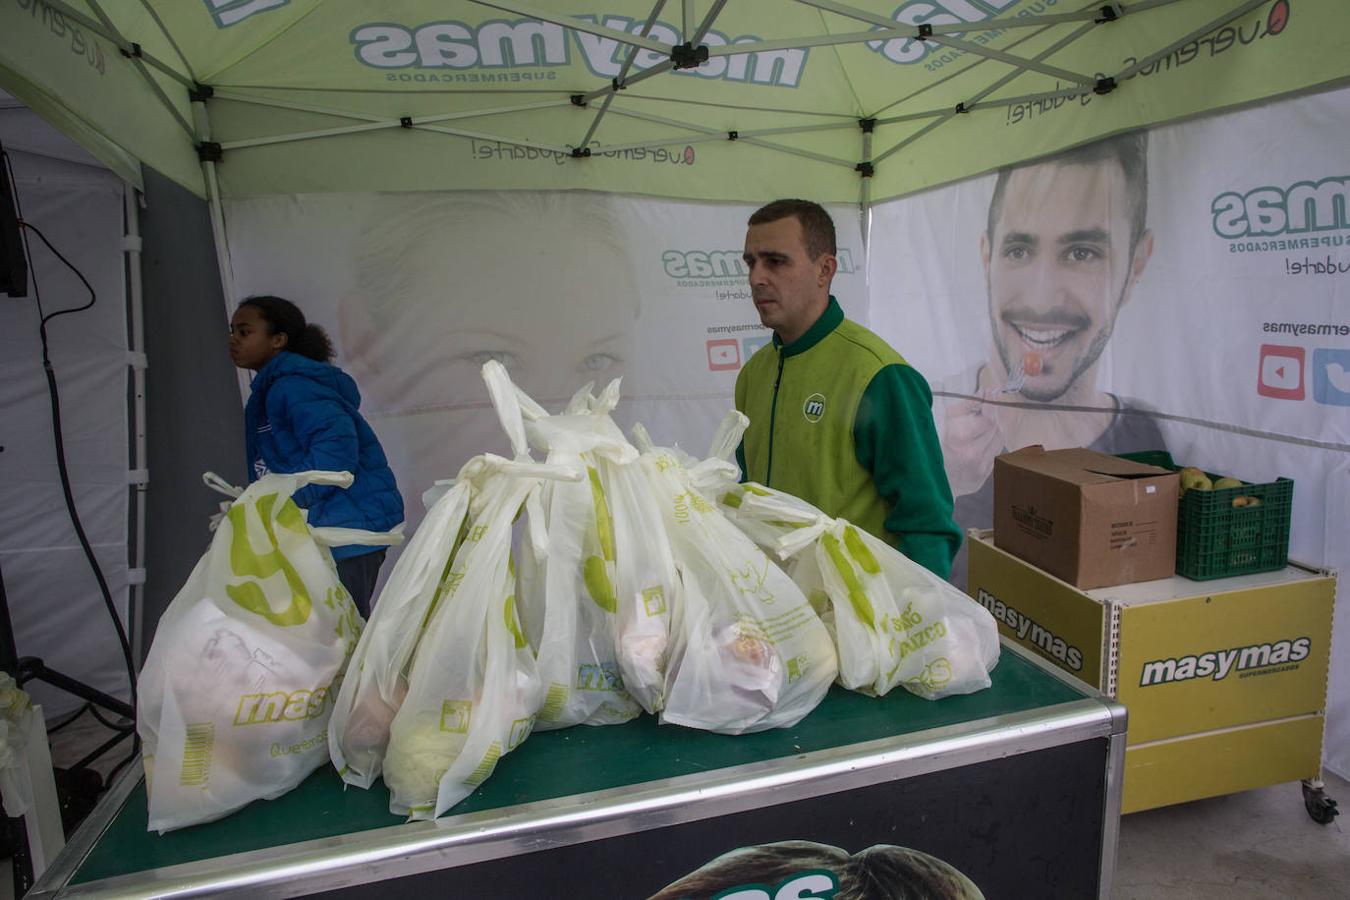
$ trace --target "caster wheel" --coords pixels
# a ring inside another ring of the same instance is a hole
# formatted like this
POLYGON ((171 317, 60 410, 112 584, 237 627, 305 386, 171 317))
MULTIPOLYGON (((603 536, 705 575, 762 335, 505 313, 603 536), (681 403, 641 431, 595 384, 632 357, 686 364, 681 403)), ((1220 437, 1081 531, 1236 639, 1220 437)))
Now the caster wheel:
POLYGON ((1310 817, 1317 823, 1323 825, 1330 824, 1339 814, 1336 801, 1326 796, 1323 790, 1303 785, 1303 792, 1305 807, 1310 817))

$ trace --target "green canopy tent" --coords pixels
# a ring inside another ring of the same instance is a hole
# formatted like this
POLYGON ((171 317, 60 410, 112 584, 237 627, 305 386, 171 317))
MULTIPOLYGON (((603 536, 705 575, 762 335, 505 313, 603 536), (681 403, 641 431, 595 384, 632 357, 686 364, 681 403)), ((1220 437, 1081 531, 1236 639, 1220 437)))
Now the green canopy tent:
POLYGON ((138 159, 209 199, 318 191, 488 188, 591 189, 679 198, 755 200, 801 184, 822 201, 867 203, 892 198, 1115 132, 1333 83, 1350 71, 1338 44, 1350 21, 1346 4, 1317 0, 1151 0, 1081 3, 1062 0, 606 0, 559 0, 546 4, 498 0, 404 0, 379 4, 310 0, 7 0, 0 8, 0 83, 129 179, 138 159), (1079 107, 1073 116, 1048 116, 1065 105, 1079 107))

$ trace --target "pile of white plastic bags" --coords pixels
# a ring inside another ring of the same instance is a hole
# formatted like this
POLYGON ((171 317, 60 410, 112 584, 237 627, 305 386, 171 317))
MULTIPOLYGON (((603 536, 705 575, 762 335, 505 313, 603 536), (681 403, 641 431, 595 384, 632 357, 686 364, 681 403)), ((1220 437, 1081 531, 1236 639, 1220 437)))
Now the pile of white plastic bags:
POLYGON ((655 444, 639 424, 628 439, 611 418, 620 398, 617 380, 596 396, 587 385, 553 416, 517 388, 499 363, 488 362, 483 377, 514 456, 479 455, 423 496, 428 514, 392 569, 365 629, 338 581, 325 543, 390 542, 398 536, 330 534, 309 527, 288 495, 305 482, 341 483, 343 475, 267 476, 230 504, 212 546, 161 624, 142 682, 142 728, 151 780, 151 828, 166 829, 220 816, 249 801, 289 791, 322 761, 323 746, 346 783, 368 789, 381 776, 390 792, 390 811, 420 820, 441 816, 475 790, 535 730, 623 724, 646 711, 667 723, 733 735, 794 725, 816 707, 833 683, 878 696, 898 685, 929 699, 986 688, 999 651, 995 623, 984 609, 883 542, 789 495, 744 483, 731 458, 748 421, 729 413, 706 459, 655 444))

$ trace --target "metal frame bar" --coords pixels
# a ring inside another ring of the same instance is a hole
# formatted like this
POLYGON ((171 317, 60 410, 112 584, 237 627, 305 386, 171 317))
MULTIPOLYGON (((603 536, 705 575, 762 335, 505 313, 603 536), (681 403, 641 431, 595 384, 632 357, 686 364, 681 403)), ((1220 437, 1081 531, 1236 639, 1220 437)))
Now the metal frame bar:
POLYGON ((178 57, 188 77, 194 81, 198 80, 194 70, 177 42, 170 33, 155 8, 151 5, 150 0, 140 0, 142 6, 155 23, 178 57))
MULTIPOLYGON (((389 117, 310 104, 303 104, 241 93, 231 89, 215 89, 215 98, 237 102, 346 118, 367 122, 387 122, 389 117)), ((414 127, 419 127, 429 123, 459 119, 483 117, 549 108, 559 108, 571 105, 570 101, 557 99, 442 114, 418 118, 414 127)))
MULTIPOLYGON (((128 56, 131 62, 156 96, 181 128, 195 142, 196 137, 193 128, 149 71, 141 56, 128 56)), ((132 46, 122 36, 116 26, 103 10, 98 0, 87 0, 90 7, 119 45, 132 46)))
POLYGON ((1115 77, 1117 82, 1133 76, 1152 63, 1169 56, 1179 48, 1216 29, 1262 5, 1266 0, 1248 0, 1238 7, 1195 30, 1153 54, 1120 71, 1115 77))
MULTIPOLYGON (((131 54, 132 45, 113 30, 112 34, 107 33, 105 26, 72 8, 62 0, 43 0, 43 3, 56 9, 65 16, 112 42, 122 51, 131 54)), ((141 59, 166 75, 183 84, 185 88, 191 89, 195 86, 191 80, 151 54, 141 49, 141 59)))
MULTIPOLYGON (((949 81, 962 76, 987 63, 989 59, 979 58, 964 67, 957 69, 915 91, 903 96, 876 110, 872 115, 878 117, 887 110, 897 107, 941 86, 949 81)), ((1044 33, 1051 26, 1045 25, 1034 32, 1023 36, 1011 42, 1006 49, 1013 49, 1044 33)), ((1088 22, 1073 34, 1080 37, 1095 28, 1095 22, 1088 22)), ((1045 58, 1045 52, 1034 57, 1039 60, 1045 58)), ((1055 46, 1063 47, 1065 43, 1059 43, 1055 46)))
POLYGON ((637 37, 627 32, 620 31, 595 23, 590 23, 544 8, 525 3, 505 0, 468 0, 474 3, 569 28, 612 39, 620 43, 631 45, 667 55, 671 53, 672 47, 648 38, 637 37))
MULTIPOLYGON (((629 77, 620 76, 618 80, 620 88, 628 87, 669 71, 674 68, 674 63, 669 59, 629 77)), ((609 86, 600 88, 581 95, 582 101, 587 103, 602 96, 613 96, 616 92, 612 81, 609 86)))
MULTIPOLYGON (((777 143, 761 140, 752 136, 739 136, 738 142, 760 147, 851 169, 855 168, 855 162, 782 145, 777 143)), ((612 109, 611 114, 682 128, 690 129, 695 134, 714 135, 720 138, 726 138, 728 133, 722 130, 699 126, 660 116, 634 112, 629 110, 612 109)))
MULTIPOLYGON (((639 49, 631 46, 619 73, 612 83, 612 87, 578 146, 587 147, 612 103, 617 90, 626 85, 627 77, 639 49)), ((667 0, 657 0, 639 36, 646 38, 667 0)), ((688 29, 692 8, 692 0, 684 0, 684 18, 686 34, 688 29)), ((583 96, 583 102, 587 102, 598 94, 592 94, 583 96)))
MULTIPOLYGON (((972 23, 950 24, 933 24, 932 29, 933 35, 957 34, 974 30, 1005 30, 1046 26, 1075 21, 1094 20, 1099 17, 1103 6, 1110 5, 1122 16, 1176 3, 1182 0, 1146 0, 1128 5, 1114 0, 1108 3, 1091 3, 1078 11, 1025 17, 985 20, 972 23)), ((885 30, 896 30, 896 20, 833 0, 795 0, 795 2, 875 25, 885 30)), ((917 38, 917 30, 911 26, 903 30, 910 32, 893 36, 917 38)), ((875 32, 876 39, 884 39, 881 32, 875 32)))
MULTIPOLYGON (((1120 735, 1124 710, 1076 681, 1071 683, 1084 698, 1053 706, 854 745, 548 801, 383 828, 111 878, 63 890, 131 791, 119 782, 111 799, 74 838, 71 849, 29 895, 37 899, 114 892, 122 898, 246 891, 253 897, 281 897, 304 891, 332 889, 444 868, 447 858, 464 865, 660 827, 728 815, 762 807, 767 793, 776 805, 1083 741, 1120 735)), ((1055 678, 1069 678, 1056 670, 1055 678)))
MULTIPOLYGON (((1064 96, 1075 96, 1083 92, 1076 89, 1065 89, 1021 97, 985 102, 983 98, 1022 75, 1023 71, 1014 71, 997 80, 975 95, 971 102, 963 108, 970 110, 981 108, 996 108, 1041 99, 1049 99, 1064 96)), ((1038 59, 1052 55, 1087 34, 1097 26, 1090 22, 1084 24, 1037 55, 1038 59)), ((886 158, 930 132, 933 127, 950 119, 956 113, 952 111, 943 115, 928 127, 899 142, 884 153, 879 159, 886 158)), ((880 120, 888 122, 893 120, 880 120)))
POLYGON ((726 140, 726 136, 722 134, 706 134, 702 135, 685 135, 672 138, 653 141, 614 145, 606 145, 600 148, 596 152, 601 155, 643 149, 652 149, 679 144, 687 144, 704 143, 713 141, 726 140))
POLYGON ((1013 66, 1024 71, 1028 70, 1088 86, 1095 84, 1097 79, 1083 74, 1042 63, 1037 60, 1031 60, 970 42, 949 37, 933 37, 928 39, 936 43, 1013 66))

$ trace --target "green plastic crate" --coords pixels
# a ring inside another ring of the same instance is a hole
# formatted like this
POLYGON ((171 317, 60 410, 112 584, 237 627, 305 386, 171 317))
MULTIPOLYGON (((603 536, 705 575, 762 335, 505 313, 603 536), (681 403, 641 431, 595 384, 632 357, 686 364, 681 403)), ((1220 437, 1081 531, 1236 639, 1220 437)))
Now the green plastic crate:
MULTIPOLYGON (((1273 482, 1209 491, 1187 490, 1179 500, 1177 538, 1177 573, 1194 580, 1206 580, 1281 569, 1287 564, 1294 481, 1282 477, 1273 482), (1232 500, 1239 496, 1255 497, 1261 501, 1257 506, 1233 507, 1232 500)), ((1122 458, 1175 470, 1181 469, 1165 450, 1119 454, 1122 458)), ((1206 471, 1212 481, 1221 476, 1206 471)))

